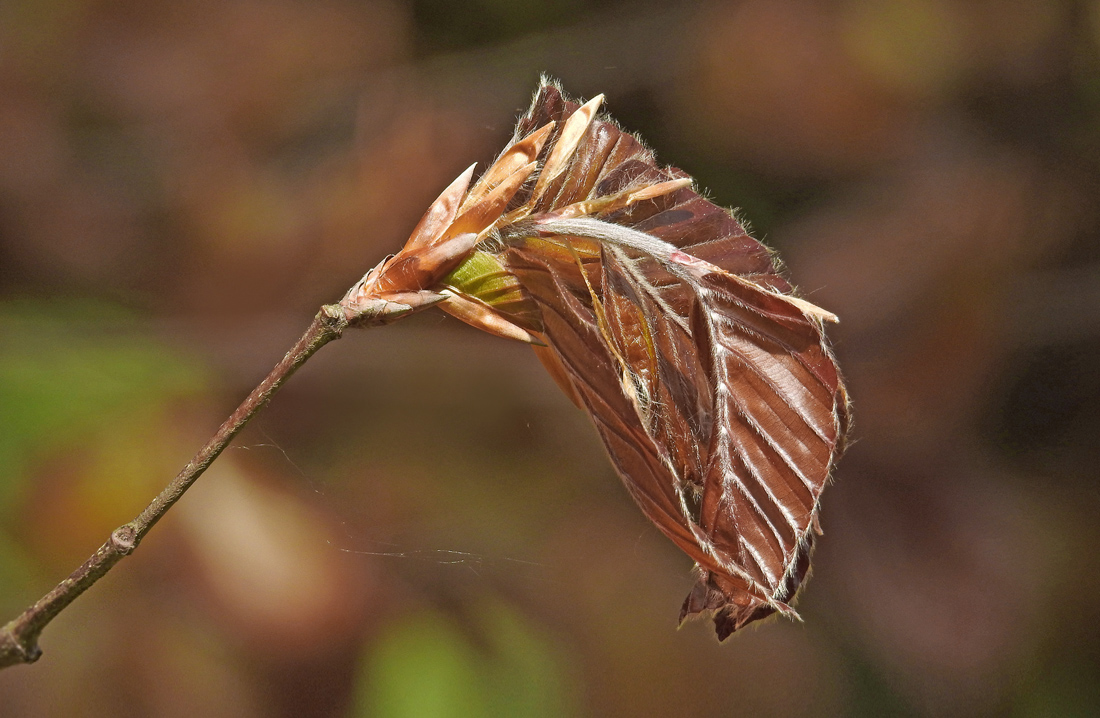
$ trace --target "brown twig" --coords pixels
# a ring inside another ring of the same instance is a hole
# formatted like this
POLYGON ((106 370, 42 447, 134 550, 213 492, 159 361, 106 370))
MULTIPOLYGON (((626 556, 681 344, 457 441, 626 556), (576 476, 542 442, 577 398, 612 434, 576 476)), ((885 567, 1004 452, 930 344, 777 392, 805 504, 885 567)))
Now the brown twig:
POLYGON ((387 323, 412 311, 412 307, 386 302, 379 302, 350 309, 343 304, 323 307, 304 334, 286 355, 219 428, 216 433, 160 494, 132 521, 114 530, 106 542, 83 564, 47 594, 0 630, 0 668, 36 661, 42 655, 37 639, 46 626, 77 597, 102 577, 116 564, 133 551, 148 532, 220 454, 244 426, 267 402, 292 373, 324 345, 340 336, 348 324, 367 325, 387 323))

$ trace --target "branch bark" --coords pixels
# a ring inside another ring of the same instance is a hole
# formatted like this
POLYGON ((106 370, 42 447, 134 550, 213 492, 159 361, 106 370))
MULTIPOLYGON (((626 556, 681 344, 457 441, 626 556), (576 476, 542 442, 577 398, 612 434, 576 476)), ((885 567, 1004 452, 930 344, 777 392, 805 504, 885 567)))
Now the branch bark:
POLYGON ((107 540, 92 556, 47 594, 0 630, 0 669, 23 663, 32 663, 42 655, 37 640, 45 627, 74 600, 135 549, 144 537, 220 454, 238 433, 295 371, 325 344, 340 337, 349 324, 366 325, 383 324, 409 313, 412 307, 382 301, 352 310, 342 304, 323 306, 304 334, 268 375, 226 420, 206 444, 152 502, 133 520, 115 529, 107 540))

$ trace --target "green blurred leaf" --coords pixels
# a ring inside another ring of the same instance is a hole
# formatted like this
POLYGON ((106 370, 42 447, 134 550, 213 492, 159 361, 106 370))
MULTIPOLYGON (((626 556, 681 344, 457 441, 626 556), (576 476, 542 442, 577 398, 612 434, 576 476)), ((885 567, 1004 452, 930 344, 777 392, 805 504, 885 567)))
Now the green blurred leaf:
POLYGON ((197 365, 149 336, 131 316, 112 306, 98 302, 12 302, 0 304, 0 515, 11 509, 24 485, 28 461, 92 431, 109 431, 114 420, 161 407, 165 401, 198 392, 205 380, 197 365))
POLYGON ((1073 718, 1100 715, 1100 685, 1097 681, 1097 667, 1096 656, 1072 651, 1061 656, 1049 665, 1033 680, 1022 683, 1013 706, 1012 715, 1018 718, 1073 718))
POLYGON ((524 718, 545 718, 577 714, 572 708, 572 692, 553 647, 528 626, 521 616, 497 601, 478 603, 487 608, 468 634, 438 612, 424 611, 406 617, 389 626, 371 648, 359 686, 357 706, 352 715, 377 718, 457 718, 493 716, 524 718))
POLYGON ((0 594, 0 615, 11 616, 25 607, 24 596, 30 592, 30 577, 32 573, 32 562, 19 545, 0 532, 0 587, 4 587, 0 594))

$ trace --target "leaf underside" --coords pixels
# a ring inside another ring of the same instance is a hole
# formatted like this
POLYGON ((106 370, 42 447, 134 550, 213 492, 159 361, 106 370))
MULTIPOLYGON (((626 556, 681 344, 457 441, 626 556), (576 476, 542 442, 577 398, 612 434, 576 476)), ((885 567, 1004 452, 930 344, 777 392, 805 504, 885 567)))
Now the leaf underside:
MULTIPOLYGON (((594 217, 600 221, 642 232, 702 261, 690 273, 635 248, 598 242, 586 237, 546 236, 534 231, 508 238, 498 256, 538 307, 544 343, 538 354, 567 392, 590 414, 621 479, 647 517, 699 564, 699 580, 682 607, 681 617, 712 612, 719 638, 774 612, 795 614, 789 605, 807 574, 818 526, 819 499, 841 448, 847 417, 847 397, 818 319, 787 298, 792 288, 778 273, 771 252, 749 235, 730 212, 709 202, 688 186, 594 217)), ((541 187, 536 175, 511 199, 506 212, 528 204, 534 216, 550 214, 572 204, 687 176, 676 168, 659 168, 650 149, 607 119, 592 120, 565 170, 541 187)), ((553 121, 555 125, 539 156, 543 161, 552 153, 567 119, 579 108, 552 85, 544 83, 516 130, 517 141, 553 121)))

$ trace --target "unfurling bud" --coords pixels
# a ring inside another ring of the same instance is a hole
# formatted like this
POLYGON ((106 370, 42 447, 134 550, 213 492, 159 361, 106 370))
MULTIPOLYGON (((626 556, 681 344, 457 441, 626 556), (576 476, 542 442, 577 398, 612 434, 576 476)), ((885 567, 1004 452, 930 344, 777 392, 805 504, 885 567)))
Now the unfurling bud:
POLYGON ((456 179, 429 208, 400 252, 374 267, 340 302, 350 319, 393 314, 395 303, 410 313, 435 304, 460 320, 498 336, 529 343, 566 394, 592 417, 619 474, 643 512, 698 564, 699 582, 683 605, 681 617, 710 612, 720 637, 771 613, 795 615, 790 605, 806 575, 818 527, 819 498, 841 449, 848 416, 846 393, 821 325, 835 316, 793 295, 791 286, 778 274, 771 252, 750 236, 729 212, 700 197, 683 171, 658 166, 651 151, 608 119, 597 117, 602 95, 581 106, 564 99, 555 85, 543 84, 506 149, 472 186, 473 166, 456 179))

